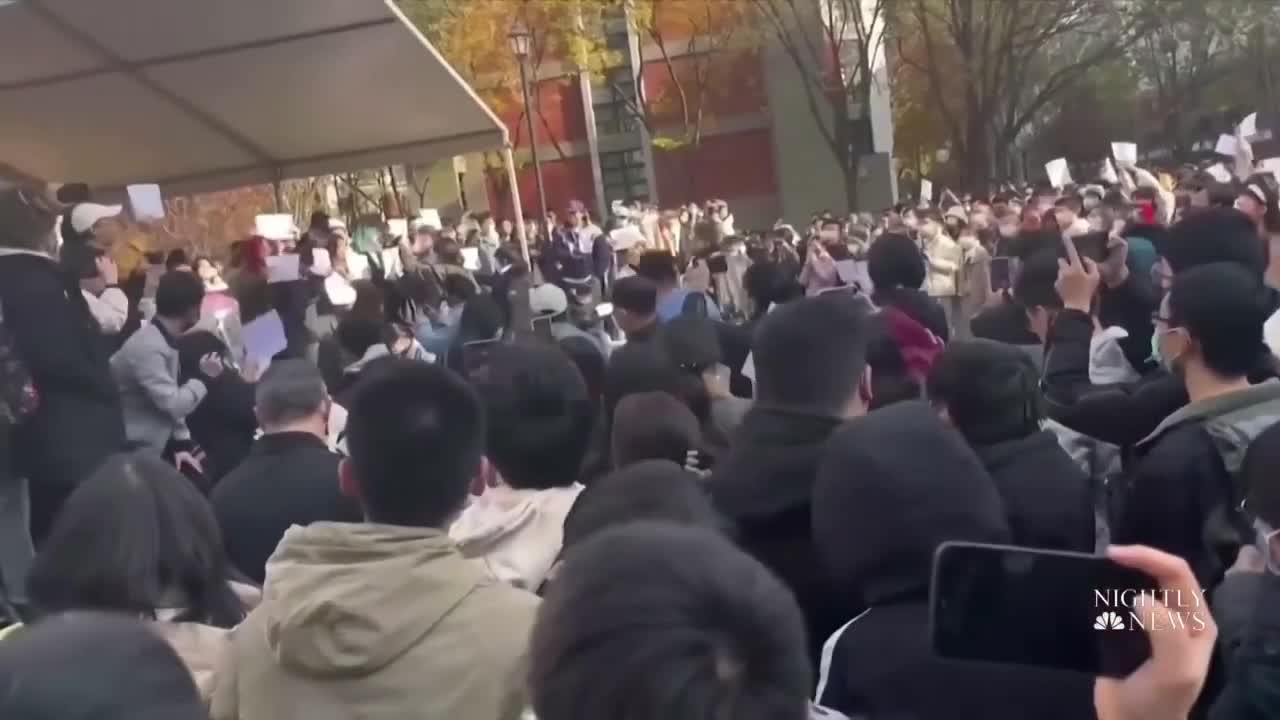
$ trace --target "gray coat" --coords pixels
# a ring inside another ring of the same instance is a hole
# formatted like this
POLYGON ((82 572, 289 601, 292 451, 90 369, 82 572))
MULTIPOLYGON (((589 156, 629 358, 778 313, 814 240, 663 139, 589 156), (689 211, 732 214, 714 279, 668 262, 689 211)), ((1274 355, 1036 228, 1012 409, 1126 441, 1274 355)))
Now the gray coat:
POLYGON ((193 379, 182 385, 178 383, 180 363, 178 350, 171 345, 156 324, 148 323, 135 332, 111 358, 111 371, 118 387, 123 407, 127 439, 162 454, 170 438, 185 440, 191 438, 184 419, 197 408, 207 393, 207 388, 201 380, 193 379))

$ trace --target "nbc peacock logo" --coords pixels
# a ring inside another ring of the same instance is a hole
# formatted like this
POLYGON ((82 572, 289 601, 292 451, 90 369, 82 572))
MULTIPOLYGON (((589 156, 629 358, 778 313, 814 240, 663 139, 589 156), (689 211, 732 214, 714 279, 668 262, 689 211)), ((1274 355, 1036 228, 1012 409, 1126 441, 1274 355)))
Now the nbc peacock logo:
POLYGON ((1094 630, 1120 630, 1124 629, 1124 623, 1120 615, 1113 611, 1105 611, 1097 616, 1093 625, 1094 630))

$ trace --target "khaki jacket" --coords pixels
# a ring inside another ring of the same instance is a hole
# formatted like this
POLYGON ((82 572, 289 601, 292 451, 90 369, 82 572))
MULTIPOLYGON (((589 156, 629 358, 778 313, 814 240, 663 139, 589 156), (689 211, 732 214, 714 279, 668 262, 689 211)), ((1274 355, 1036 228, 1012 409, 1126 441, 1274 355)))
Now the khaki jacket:
POLYGON ((459 720, 517 720, 526 704, 525 679, 528 638, 539 599, 492 578, 481 566, 462 557, 445 533, 435 530, 368 524, 316 523, 289 529, 267 566, 262 602, 233 633, 230 648, 220 661, 211 706, 212 720, 407 720, 413 718, 455 718, 459 720))

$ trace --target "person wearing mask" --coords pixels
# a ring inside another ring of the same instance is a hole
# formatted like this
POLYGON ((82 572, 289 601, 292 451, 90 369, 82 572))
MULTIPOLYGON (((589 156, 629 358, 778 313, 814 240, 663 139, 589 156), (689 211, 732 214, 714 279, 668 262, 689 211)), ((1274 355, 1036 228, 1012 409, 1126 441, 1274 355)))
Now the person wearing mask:
POLYGON ((994 210, 995 224, 995 231, 994 243, 991 250, 994 257, 1012 257, 1018 254, 1016 246, 1018 236, 1021 230, 1021 223, 1017 212, 1008 206, 994 210))
POLYGON ((211 720, 309 720, 327 715, 353 717, 410 712, 421 716, 518 720, 527 704, 525 657, 538 597, 493 578, 483 566, 461 556, 446 529, 466 504, 472 479, 480 472, 486 432, 482 402, 463 379, 439 366, 390 358, 361 382, 348 409, 347 442, 351 456, 340 465, 340 487, 362 507, 365 523, 318 522, 289 529, 268 563, 263 598, 233 636, 231 651, 224 656, 210 708, 211 720))
POLYGON ((961 251, 961 264, 957 279, 960 298, 960 317, 956 324, 957 333, 961 337, 967 337, 971 334, 970 320, 990 303, 990 297, 992 293, 990 270, 990 255, 978 238, 971 222, 958 223, 956 239, 961 251))
POLYGON ((254 388, 256 415, 263 432, 246 459, 217 484, 210 497, 232 566, 259 585, 264 582, 267 561, 291 526, 323 522, 359 522, 361 515, 357 502, 339 492, 338 469, 340 457, 329 449, 327 442, 331 401, 317 367, 302 359, 274 362, 254 388))
MULTIPOLYGON (((28 488, 12 487, 14 494, 30 493, 30 535, 38 542, 43 538, 63 501, 99 464, 126 444, 119 393, 112 377, 100 329, 80 292, 71 291, 54 255, 58 205, 43 189, 17 187, 0 190, 0 313, 18 359, 38 390, 38 403, 33 413, 14 428, 6 428, 15 476, 27 478, 28 488)), ((17 497, 5 506, 12 512, 26 505, 17 497)))
POLYGON ((199 279, 189 272, 170 272, 161 278, 156 297, 157 314, 154 320, 137 331, 111 359, 111 371, 118 387, 124 411, 125 427, 129 441, 171 459, 179 469, 202 473, 200 452, 193 442, 185 420, 204 400, 210 383, 221 375, 224 369, 224 358, 212 353, 201 358, 198 364, 199 377, 180 384, 180 355, 177 347, 178 339, 197 324, 204 291, 199 279))
POLYGON ((890 232, 884 234, 873 243, 868 254, 868 273, 875 288, 872 297, 873 302, 879 307, 894 307, 907 315, 944 341, 950 338, 947 316, 940 302, 930 296, 921 289, 925 283, 927 272, 924 258, 916 244, 906 235, 890 232))
POLYGON ((601 530, 583 541, 565 561, 555 581, 551 583, 531 638, 529 679, 533 711, 540 720, 625 717, 635 720, 710 720, 715 717, 742 720, 801 720, 834 716, 819 709, 811 717, 808 700, 813 681, 805 653, 804 623, 791 594, 769 571, 713 530, 655 522, 639 522, 601 530), (636 622, 636 618, 661 618, 661 622, 636 622))
POLYGON ((583 486, 576 482, 587 451, 595 417, 585 384, 571 361, 553 345, 498 346, 490 356, 488 373, 474 382, 487 411, 488 427, 484 492, 469 505, 449 530, 463 556, 480 560, 495 578, 534 592, 541 586, 560 552, 564 518, 583 486))
POLYGON ((7 689, 0 697, 0 716, 21 720, 37 718, 93 718, 97 720, 207 720, 207 713, 191 675, 173 648, 142 621, 113 614, 76 612, 51 617, 0 642, 0 685, 7 689))
POLYGON ((219 530, 210 506, 196 487, 157 457, 143 450, 111 457, 70 496, 34 562, 28 584, 33 612, 38 616, 77 611, 113 612, 151 620, 152 628, 165 638, 183 659, 205 698, 210 694, 216 662, 226 648, 227 632, 245 617, 244 598, 256 600, 256 590, 232 584, 219 530))
POLYGON ((1067 194, 1054 202, 1054 215, 1060 232, 1069 237, 1078 237, 1091 231, 1088 219, 1082 216, 1083 206, 1080 197, 1074 194, 1067 194))
POLYGON ((1249 377, 1265 347, 1261 328, 1270 310, 1264 288, 1254 273, 1234 263, 1216 263, 1194 268, 1178 274, 1156 317, 1153 352, 1164 368, 1183 383, 1190 402, 1164 419, 1136 448, 1137 459, 1114 530, 1115 542, 1147 544, 1186 559, 1204 587, 1214 587, 1234 560, 1241 543, 1251 539, 1251 532, 1238 511, 1243 498, 1234 481, 1250 443, 1264 428, 1280 421, 1280 382, 1275 376, 1255 385, 1249 377))
MULTIPOLYGON (((641 256, 637 269, 637 275, 646 278, 657 287, 657 315, 660 321, 664 323, 682 314, 702 315, 718 321, 722 319, 720 310, 704 291, 681 287, 676 265, 676 259, 668 253, 661 251, 648 251, 641 256)), ((706 262, 697 263, 705 269, 706 262)))
POLYGON ((819 238, 809 243, 804 263, 799 276, 799 281, 804 288, 807 296, 812 297, 839 286, 840 282, 835 251, 838 241, 824 243, 820 233, 819 238))
POLYGON ((959 302, 959 275, 963 258, 963 252, 959 244, 946 233, 941 219, 936 211, 930 210, 923 213, 920 229, 921 250, 926 260, 928 271, 925 283, 926 293, 941 305, 946 313, 949 327, 954 331, 962 321, 962 312, 959 302))
MULTIPOLYGON (((1152 432, 1168 416, 1189 401, 1182 381, 1162 368, 1133 363, 1133 336, 1144 337, 1141 328, 1123 324, 1130 337, 1124 354, 1144 376, 1136 383, 1093 385, 1089 378, 1090 342, 1094 334, 1094 322, 1090 313, 1098 286, 1106 283, 1102 271, 1112 271, 1109 262, 1099 266, 1086 259, 1079 268, 1070 273, 1071 263, 1062 260, 1056 287, 1064 308, 1056 314, 1046 343, 1052 349, 1046 358, 1042 385, 1050 417, 1068 428, 1101 441, 1122 447, 1129 461, 1133 446, 1152 432)), ((1236 262, 1261 281, 1266 265, 1253 224, 1240 211, 1211 208, 1194 214, 1175 225, 1160 245, 1161 259, 1154 267, 1153 278, 1166 290, 1176 274, 1201 265, 1220 262, 1236 262)), ((1250 376, 1257 382, 1273 375, 1271 352, 1260 352, 1250 376)), ((1267 292, 1267 305, 1274 311, 1280 307, 1280 292, 1267 292)), ((1147 334, 1147 355, 1151 355, 1151 334, 1147 334)), ((1136 279, 1128 272, 1124 286, 1136 279)), ((1158 302, 1151 303, 1152 313, 1158 311, 1158 302)), ((1103 318, 1104 326, 1116 325, 1103 318)), ((1149 321, 1147 333, 1153 333, 1149 321)))
POLYGON ((718 459, 708 486, 716 506, 736 528, 739 545, 776 573, 797 597, 807 624, 811 659, 818 661, 822 641, 848 619, 848 607, 835 599, 829 576, 816 558, 810 521, 815 477, 824 445, 840 423, 865 413, 870 402, 870 377, 866 367, 870 323, 862 307, 847 297, 806 298, 780 307, 763 319, 753 343, 756 401, 730 440, 729 452, 718 459))
POLYGON ((620 329, 625 335, 629 344, 645 343, 655 338, 660 332, 660 318, 658 314, 658 301, 659 289, 651 280, 641 274, 619 280, 613 288, 614 319, 620 329))
POLYGON ((955 427, 975 451, 1000 493, 1014 545, 1088 553, 1095 550, 1094 504, 1091 480, 1062 448, 1053 432, 1040 428, 1044 419, 1038 388, 1039 373, 1030 357, 1016 347, 985 340, 956 341, 945 348, 929 374, 926 394, 943 419, 955 427))

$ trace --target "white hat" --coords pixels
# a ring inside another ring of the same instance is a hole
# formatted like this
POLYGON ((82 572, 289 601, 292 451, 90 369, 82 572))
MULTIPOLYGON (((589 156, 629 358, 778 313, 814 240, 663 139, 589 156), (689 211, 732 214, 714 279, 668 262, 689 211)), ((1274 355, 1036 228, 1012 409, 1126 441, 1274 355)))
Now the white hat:
POLYGON ((90 203, 79 203, 72 209, 70 218, 72 227, 76 233, 82 234, 87 232, 101 220, 118 216, 122 211, 123 205, 105 205, 90 203))
POLYGON ((556 285, 550 283, 546 283, 529 289, 530 308, 532 315, 536 317, 553 317, 566 312, 568 305, 566 293, 556 285))

